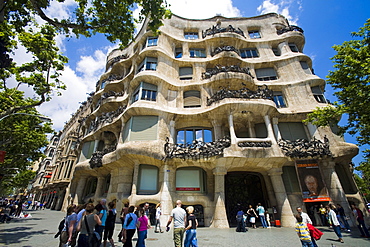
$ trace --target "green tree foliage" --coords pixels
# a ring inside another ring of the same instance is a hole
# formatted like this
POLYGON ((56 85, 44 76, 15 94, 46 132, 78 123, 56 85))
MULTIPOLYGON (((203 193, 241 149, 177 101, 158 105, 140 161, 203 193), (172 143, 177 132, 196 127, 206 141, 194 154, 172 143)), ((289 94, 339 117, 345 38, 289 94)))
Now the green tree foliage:
MULTIPOLYGON (((335 64, 335 71, 330 71, 326 81, 336 90, 335 95, 339 100, 332 105, 324 108, 318 108, 312 113, 308 115, 308 121, 318 126, 323 126, 337 123, 343 113, 349 117, 345 126, 340 126, 342 133, 346 132, 352 135, 358 134, 357 140, 360 145, 370 145, 370 19, 368 19, 364 25, 358 32, 352 32, 354 39, 333 47, 337 53, 332 59, 335 64)), ((355 169, 360 172, 361 176, 355 175, 356 182, 365 197, 370 201, 370 150, 367 149, 364 156, 365 160, 355 169)))
MULTIPOLYGON (((82 35, 89 37, 97 33, 103 33, 110 42, 120 42, 121 46, 125 46, 132 40, 136 23, 148 17, 150 28, 155 32, 162 24, 162 19, 170 16, 170 12, 166 9, 167 4, 162 0, 75 0, 74 6, 69 9, 70 16, 62 20, 48 15, 51 4, 65 4, 66 0, 20 0, 16 1, 0 0, 0 42, 8 52, 13 52, 22 45, 28 53, 32 55, 31 61, 20 64, 13 62, 8 66, 0 65, 0 91, 9 97, 12 92, 8 92, 9 88, 19 89, 21 85, 31 86, 35 94, 32 101, 24 100, 29 104, 15 105, 0 112, 0 118, 6 115, 39 105, 49 100, 55 91, 59 93, 65 88, 64 84, 58 79, 68 59, 60 53, 55 40, 57 35, 62 34, 69 36, 73 34, 77 36, 82 35), (139 20, 135 20, 132 10, 137 6, 141 7, 139 20)), ((0 53, 3 61, 5 55, 0 53)))
POLYGON ((370 144, 370 55, 370 19, 368 19, 364 26, 357 32, 353 32, 352 36, 356 39, 344 42, 342 45, 337 45, 333 47, 337 53, 332 59, 335 64, 335 71, 330 71, 326 81, 337 91, 333 94, 339 99, 334 105, 323 108, 318 108, 308 116, 308 121, 318 126, 323 126, 332 124, 333 120, 337 120, 343 114, 348 114, 348 121, 343 127, 341 125, 342 133, 347 132, 352 135, 358 134, 357 140, 360 145, 370 144))

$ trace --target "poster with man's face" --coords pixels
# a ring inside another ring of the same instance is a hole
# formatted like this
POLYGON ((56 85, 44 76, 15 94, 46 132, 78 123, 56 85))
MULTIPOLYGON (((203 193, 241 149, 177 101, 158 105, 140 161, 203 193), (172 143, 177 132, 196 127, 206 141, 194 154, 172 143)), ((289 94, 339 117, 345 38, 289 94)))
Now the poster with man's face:
POLYGON ((300 184, 302 193, 303 201, 304 202, 330 201, 330 198, 328 194, 328 191, 322 178, 320 170, 318 165, 316 161, 309 161, 296 161, 296 166, 298 177, 300 184))

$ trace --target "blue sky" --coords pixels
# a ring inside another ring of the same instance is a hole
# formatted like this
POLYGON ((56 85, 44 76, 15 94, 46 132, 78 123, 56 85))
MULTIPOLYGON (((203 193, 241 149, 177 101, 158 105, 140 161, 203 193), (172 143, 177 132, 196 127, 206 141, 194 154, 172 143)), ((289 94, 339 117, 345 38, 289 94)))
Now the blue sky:
MULTIPOLYGON (((345 41, 352 39, 350 33, 359 29, 370 16, 370 0, 301 0, 297 1, 289 0, 198 0, 167 0, 174 14, 187 18, 204 19, 220 14, 226 17, 250 17, 271 12, 275 12, 283 15, 293 24, 303 28, 306 42, 303 52, 312 58, 314 73, 324 80, 329 71, 333 69, 333 62, 329 59, 336 54, 332 46, 341 44, 345 41)), ((110 43, 101 35, 88 39, 84 38, 79 39, 71 38, 67 39, 62 37, 58 38, 58 43, 65 55, 70 58, 62 77, 68 88, 60 98, 55 96, 52 101, 42 105, 39 109, 41 113, 52 118, 55 130, 61 130, 64 124, 79 107, 79 102, 86 100, 87 93, 95 90, 95 84, 105 69, 105 61, 107 53, 117 46, 110 43)), ((66 16, 68 6, 73 6, 74 0, 66 0, 65 8, 57 7, 50 12, 55 16, 66 16)), ((335 101, 332 89, 327 85, 325 95, 331 102, 335 101)), ((355 137, 345 135, 347 142, 356 143, 355 137)), ((354 158, 355 165, 359 163, 363 157, 361 153, 354 158)), ((367 147, 361 147, 362 151, 367 147)))

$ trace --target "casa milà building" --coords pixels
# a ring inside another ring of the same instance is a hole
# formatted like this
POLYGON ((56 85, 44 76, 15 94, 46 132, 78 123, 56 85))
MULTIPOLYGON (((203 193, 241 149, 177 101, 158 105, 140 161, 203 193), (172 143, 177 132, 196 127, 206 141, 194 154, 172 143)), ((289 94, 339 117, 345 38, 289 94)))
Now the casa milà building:
POLYGON ((131 205, 140 205, 148 201, 151 205, 161 202, 163 211, 162 222, 167 220, 176 200, 180 199, 184 205, 194 205, 200 225, 223 228, 235 225, 235 216, 238 209, 261 203, 268 209, 273 220, 280 220, 282 226, 292 226, 295 222, 293 215, 297 206, 312 208, 317 204, 340 203, 350 216, 349 202, 363 203, 352 176, 351 158, 358 153, 358 148, 335 134, 334 128, 313 126, 302 122, 315 108, 329 105, 324 96, 325 81, 314 74, 312 68, 312 60, 303 52, 305 37, 300 27, 290 25, 284 16, 272 13, 249 18, 227 18, 220 16, 202 20, 186 19, 175 15, 165 20, 159 34, 152 33, 145 22, 135 39, 124 49, 113 50, 107 57, 106 71, 96 84, 96 92, 92 97, 89 114, 80 123, 81 136, 78 148, 80 152, 70 187, 70 202, 81 203, 92 201, 96 202, 103 198, 116 201, 118 211, 127 202, 131 205))

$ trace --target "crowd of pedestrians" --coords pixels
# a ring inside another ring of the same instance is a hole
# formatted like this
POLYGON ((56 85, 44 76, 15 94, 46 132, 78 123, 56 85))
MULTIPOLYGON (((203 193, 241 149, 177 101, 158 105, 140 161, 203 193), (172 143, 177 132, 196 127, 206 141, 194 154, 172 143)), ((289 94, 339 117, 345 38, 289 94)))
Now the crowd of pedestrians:
POLYGON ((259 220, 262 226, 262 228, 270 228, 271 226, 270 217, 269 213, 264 207, 261 203, 258 203, 255 209, 254 209, 252 205, 249 205, 248 209, 245 213, 240 207, 239 210, 236 216, 237 225, 236 230, 238 232, 244 232, 248 231, 248 225, 252 228, 257 228, 256 224, 257 220, 259 220))

